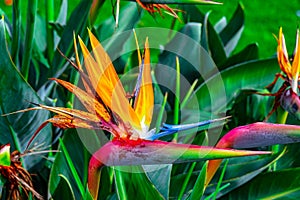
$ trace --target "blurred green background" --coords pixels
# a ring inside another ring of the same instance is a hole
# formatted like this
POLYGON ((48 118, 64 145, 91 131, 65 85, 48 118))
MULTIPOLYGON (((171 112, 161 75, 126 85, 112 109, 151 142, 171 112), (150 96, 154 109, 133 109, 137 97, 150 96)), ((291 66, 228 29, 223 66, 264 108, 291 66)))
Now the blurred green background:
MULTIPOLYGON (((202 12, 212 11, 210 15, 210 21, 214 24, 225 15, 228 21, 233 14, 239 2, 243 5, 245 12, 245 28, 240 41, 237 47, 236 51, 238 51, 250 43, 257 42, 259 46, 259 54, 261 58, 266 58, 275 54, 276 50, 276 41, 273 34, 278 35, 279 27, 283 27, 283 32, 284 32, 289 53, 292 54, 295 46, 295 35, 300 19, 300 1, 298 0, 283 1, 277 0, 278 1, 244 0, 222 0, 223 5, 204 5, 198 6, 202 12)), ((173 18, 165 14, 163 18, 157 16, 154 18, 149 14, 144 16, 143 24, 139 24, 139 26, 161 26, 169 28, 173 18)), ((12 7, 4 5, 5 0, 0 0, 0 8, 6 13, 8 18, 12 20, 12 7)), ((101 15, 111 15, 112 10, 111 7, 111 1, 107 1, 106 4, 111 8, 107 9, 102 9, 102 13, 98 13, 101 15)), ((68 2, 70 12, 77 4, 80 0, 74 0, 68 2)), ((54 7, 58 12, 62 0, 56 0, 54 7)), ((45 1, 39 1, 39 10, 43 12, 45 1)), ((25 17, 26 12, 25 7, 23 13, 25 17)))
POLYGON ((259 49, 260 57, 264 58, 269 57, 276 52, 276 46, 277 44, 274 38, 273 34, 278 35, 279 27, 283 27, 283 31, 285 35, 286 39, 287 46, 289 53, 293 53, 295 44, 295 40, 296 30, 299 24, 300 18, 300 1, 298 0, 283 1, 279 0, 272 1, 268 0, 267 1, 255 0, 223 0, 223 5, 219 6, 202 6, 200 10, 206 10, 204 11, 212 10, 211 19, 213 23, 218 20, 223 16, 227 16, 227 19, 231 17, 239 2, 243 5, 245 12, 245 28, 240 41, 238 45, 237 50, 252 42, 257 42, 259 45, 259 49))

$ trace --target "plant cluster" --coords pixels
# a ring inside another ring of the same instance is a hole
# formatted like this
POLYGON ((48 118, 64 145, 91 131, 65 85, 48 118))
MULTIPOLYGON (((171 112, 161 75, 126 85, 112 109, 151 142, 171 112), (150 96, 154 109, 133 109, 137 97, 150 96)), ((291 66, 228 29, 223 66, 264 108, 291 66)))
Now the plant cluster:
POLYGON ((300 139, 298 86, 300 65, 300 49, 298 31, 296 35, 296 47, 293 56, 288 56, 282 29, 277 37, 277 56, 261 60, 258 55, 259 48, 256 43, 250 44, 240 50, 236 49, 244 29, 244 8, 239 4, 230 20, 223 18, 213 25, 210 21, 210 12, 201 12, 202 4, 220 4, 209 0, 163 0, 113 1, 95 0, 59 1, 16 0, 3 2, 2 18, 0 22, 0 131, 0 199, 217 199, 254 199, 299 198, 299 173, 298 150, 300 139))

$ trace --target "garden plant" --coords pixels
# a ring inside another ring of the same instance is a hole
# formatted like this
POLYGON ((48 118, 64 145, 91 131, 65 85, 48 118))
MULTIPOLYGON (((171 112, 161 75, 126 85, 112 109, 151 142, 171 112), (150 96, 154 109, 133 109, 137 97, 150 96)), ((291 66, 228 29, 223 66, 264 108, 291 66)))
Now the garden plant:
POLYGON ((194 199, 298 199, 300 195, 300 165, 299 161, 300 123, 299 75, 300 67, 300 39, 296 24, 294 38, 284 38, 285 29, 282 24, 274 24, 277 28, 274 37, 274 48, 266 58, 259 57, 259 44, 250 42, 241 48, 240 42, 245 26, 245 8, 241 2, 235 6, 229 19, 224 16, 217 20, 210 20, 213 13, 206 8, 221 9, 224 3, 207 0, 118 0, 114 1, 86 0, 9 1, 0 2, 0 132, 0 199, 194 199), (293 55, 287 45, 295 41, 295 49, 293 55))

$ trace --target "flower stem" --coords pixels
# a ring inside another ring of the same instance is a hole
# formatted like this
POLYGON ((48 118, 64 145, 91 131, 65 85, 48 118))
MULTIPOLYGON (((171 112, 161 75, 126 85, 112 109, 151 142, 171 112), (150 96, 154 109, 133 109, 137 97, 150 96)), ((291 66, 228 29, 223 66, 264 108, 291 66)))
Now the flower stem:
POLYGON ((32 52, 34 28, 35 22, 35 18, 37 7, 37 0, 28 0, 27 17, 26 24, 25 42, 23 59, 21 72, 22 72, 23 75, 25 80, 29 80, 28 79, 30 64, 31 56, 32 52))
POLYGON ((19 60, 18 55, 19 55, 20 39, 21 21, 20 7, 20 3, 19 0, 15 0, 13 4, 13 25, 12 40, 11 51, 11 55, 12 59, 15 64, 15 65, 20 66, 18 65, 19 60))

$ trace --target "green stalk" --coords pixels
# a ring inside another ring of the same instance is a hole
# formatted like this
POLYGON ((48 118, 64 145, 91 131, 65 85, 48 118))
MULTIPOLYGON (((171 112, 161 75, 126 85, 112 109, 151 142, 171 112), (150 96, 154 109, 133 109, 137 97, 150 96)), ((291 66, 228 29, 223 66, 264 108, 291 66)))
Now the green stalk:
POLYGON ((160 130, 160 127, 162 123, 163 114, 165 109, 166 104, 168 95, 168 93, 165 93, 164 99, 163 100, 162 105, 157 118, 156 123, 156 132, 157 134, 160 130))
POLYGON ((122 170, 118 169, 117 170, 114 166, 115 177, 115 181, 118 189, 117 192, 118 190, 118 195, 119 199, 125 200, 129 199, 127 197, 126 189, 124 188, 126 188, 122 172, 122 170))
POLYGON ((196 79, 191 86, 183 100, 181 104, 181 108, 184 108, 192 94, 198 81, 198 79, 196 79))
MULTIPOLYGON (((176 87, 175 92, 174 109, 174 115, 173 124, 175 125, 179 123, 179 119, 180 105, 180 68, 179 59, 180 58, 176 57, 176 87)), ((178 134, 177 132, 174 136, 173 141, 176 142, 178 138, 178 134)))
POLYGON ((216 189, 214 193, 213 200, 215 200, 217 197, 218 192, 219 194, 221 184, 224 176, 225 174, 225 173, 227 166, 229 160, 227 159, 225 163, 222 171, 220 177, 219 181, 218 181, 216 189))
POLYGON ((179 122, 179 114, 180 98, 180 68, 179 59, 180 58, 176 57, 176 85, 175 94, 174 111, 174 118, 173 122, 174 124, 178 124, 179 122))
POLYGON ((52 61, 54 54, 54 42, 53 29, 49 22, 54 22, 54 4, 53 0, 47 0, 45 5, 46 9, 46 19, 47 25, 46 23, 47 45, 47 53, 49 61, 52 61))
POLYGON ((189 181, 193 171, 197 163, 198 162, 193 162, 190 167, 188 172, 185 178, 179 194, 178 199, 178 200, 182 199, 183 196, 186 189, 187 185, 189 181))
POLYGON ((12 27, 13 25, 12 36, 11 53, 12 60, 15 64, 16 66, 20 65, 17 63, 19 62, 18 55, 19 55, 20 39, 21 21, 20 6, 19 0, 15 0, 13 3, 13 20, 12 27))
POLYGON ((277 123, 281 124, 285 124, 286 123, 287 115, 288 117, 288 112, 284 110, 280 107, 279 106, 278 111, 277 117, 276 119, 277 123))
POLYGON ((81 196, 84 197, 86 192, 85 193, 85 188, 82 183, 78 174, 71 158, 62 140, 63 139, 59 139, 60 146, 64 155, 71 172, 79 189, 81 196))
POLYGON ((35 18, 37 7, 37 0, 28 0, 27 15, 26 26, 25 41, 23 59, 21 71, 26 81, 28 80, 30 64, 31 56, 32 52, 34 27, 35 23, 35 18))
MULTIPOLYGON (((71 73, 69 82, 75 84, 73 85, 77 85, 79 81, 80 76, 78 72, 76 70, 72 70, 71 73)), ((67 96, 67 98, 69 102, 72 105, 70 106, 74 106, 74 102, 75 96, 73 93, 69 92, 67 96)))
POLYGON ((202 195, 203 196, 205 189, 206 174, 207 170, 208 162, 207 160, 202 167, 202 168, 199 175, 198 176, 193 188, 191 195, 190 200, 196 200, 201 199, 202 195))
MULTIPOLYGON (((279 106, 278 111, 277 117, 276 119, 277 123, 281 124, 285 124, 286 123, 287 115, 288 117, 288 112, 284 110, 280 107, 279 106)), ((277 153, 280 151, 280 145, 273 145, 272 148, 272 152, 277 153)), ((277 162, 274 162, 270 167, 270 168, 272 171, 276 171, 277 167, 277 162)))

